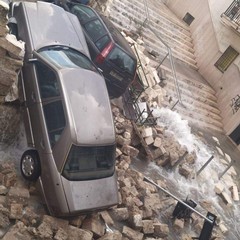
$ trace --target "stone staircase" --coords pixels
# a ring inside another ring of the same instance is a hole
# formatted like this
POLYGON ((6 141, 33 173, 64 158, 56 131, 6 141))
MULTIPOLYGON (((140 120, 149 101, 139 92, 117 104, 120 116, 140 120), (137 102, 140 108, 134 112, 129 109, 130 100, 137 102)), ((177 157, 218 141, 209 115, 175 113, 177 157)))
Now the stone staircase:
POLYGON ((109 7, 109 17, 120 30, 124 30, 128 32, 139 34, 142 38, 145 47, 148 53, 154 53, 155 57, 150 60, 152 66, 157 67, 167 52, 167 48, 155 35, 159 35, 164 42, 171 48, 172 53, 176 67, 176 72, 182 103, 175 104, 178 100, 173 76, 170 65, 169 60, 165 60, 161 66, 162 71, 164 71, 166 79, 164 89, 166 90, 168 97, 172 101, 165 101, 164 105, 170 108, 174 106, 173 110, 177 112, 192 125, 202 128, 222 132, 223 131, 220 114, 217 104, 217 99, 213 90, 197 71, 197 65, 194 54, 194 48, 189 27, 183 21, 178 19, 160 0, 148 0, 149 22, 144 26, 140 25, 146 20, 146 13, 144 9, 144 0, 113 0, 109 7))

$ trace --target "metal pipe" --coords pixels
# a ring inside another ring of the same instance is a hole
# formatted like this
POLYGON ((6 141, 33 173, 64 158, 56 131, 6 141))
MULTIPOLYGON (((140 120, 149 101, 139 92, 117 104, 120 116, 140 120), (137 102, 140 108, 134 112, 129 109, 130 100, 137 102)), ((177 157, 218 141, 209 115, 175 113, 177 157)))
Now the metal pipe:
POLYGON ((213 221, 212 221, 203 215, 187 204, 169 192, 154 182, 149 178, 145 176, 144 175, 144 179, 148 182, 152 184, 158 188, 165 193, 169 195, 176 200, 191 210, 197 214, 201 217, 203 218, 210 223, 213 224, 213 221))
POLYGON ((230 165, 223 171, 224 172, 219 175, 219 179, 221 179, 226 172, 232 167, 235 161, 233 161, 235 160, 231 161, 230 165))
POLYGON ((205 168, 212 160, 214 158, 213 154, 208 160, 200 169, 200 170, 197 171, 196 175, 198 176, 205 168))

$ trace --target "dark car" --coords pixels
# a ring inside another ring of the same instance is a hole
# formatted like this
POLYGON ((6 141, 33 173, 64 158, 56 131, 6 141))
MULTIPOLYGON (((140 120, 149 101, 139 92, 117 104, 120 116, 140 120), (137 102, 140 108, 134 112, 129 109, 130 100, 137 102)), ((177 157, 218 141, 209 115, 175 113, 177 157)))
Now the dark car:
POLYGON ((62 6, 66 10, 77 16, 83 28, 90 54, 92 59, 98 67, 102 70, 107 86, 110 97, 118 97, 122 95, 130 84, 135 78, 137 62, 136 57, 134 53, 126 40, 110 20, 109 20, 104 16, 98 13, 90 7, 74 2, 65 1, 65 2, 56 0, 55 4, 62 6))
POLYGON ((93 63, 89 58, 88 48, 78 20, 74 15, 53 4, 40 2, 14 2, 12 6, 12 12, 9 20, 11 28, 15 25, 15 31, 17 38, 25 42, 25 51, 24 64, 19 77, 19 99, 22 103, 24 120, 28 147, 22 156, 20 166, 21 172, 24 178, 31 181, 39 181, 44 198, 50 213, 57 216, 77 215, 81 212, 107 208, 118 203, 118 191, 115 168, 115 133, 109 97, 104 79, 93 63))

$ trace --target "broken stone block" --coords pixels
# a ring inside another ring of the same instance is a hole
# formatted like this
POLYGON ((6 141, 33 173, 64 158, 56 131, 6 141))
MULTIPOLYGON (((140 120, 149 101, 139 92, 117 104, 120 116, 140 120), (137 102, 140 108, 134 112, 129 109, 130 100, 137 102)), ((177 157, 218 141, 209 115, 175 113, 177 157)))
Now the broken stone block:
POLYGON ((37 223, 38 222, 39 222, 41 216, 40 215, 35 213, 34 209, 30 208, 31 207, 26 207, 24 210, 23 217, 22 215, 21 221, 26 225, 32 225, 37 223))
POLYGON ((127 170, 129 167, 129 163, 123 160, 124 161, 120 161, 118 165, 119 168, 125 170, 127 170))
POLYGON ((177 161, 179 160, 179 156, 177 152, 170 152, 170 162, 171 166, 174 166, 177 161))
POLYGON ((51 226, 50 226, 45 222, 43 222, 38 226, 37 231, 38 229, 38 234, 41 239, 51 239, 53 236, 53 232, 51 226))
POLYGON ((114 225, 114 221, 113 220, 107 211, 104 211, 100 212, 100 214, 105 223, 109 225, 110 226, 114 225))
POLYGON ((7 189, 4 185, 0 185, 0 195, 6 195, 8 191, 8 187, 7 189))
POLYGON ((105 235, 98 239, 99 240, 123 240, 122 238, 122 234, 120 232, 116 231, 112 232, 114 233, 110 233, 110 232, 105 234, 105 235))
POLYGON ((67 233, 68 235, 68 240, 74 240, 78 239, 91 240, 93 239, 93 233, 87 230, 82 229, 69 225, 67 233))
POLYGON ((154 229, 153 220, 142 220, 143 228, 143 233, 146 234, 150 234, 154 233, 154 229))
POLYGON ((138 153, 139 155, 139 150, 131 146, 127 145, 123 145, 122 149, 121 150, 124 154, 129 155, 131 157, 137 157, 138 153))
POLYGON ((10 214, 9 218, 12 219, 21 219, 21 218, 23 214, 23 206, 22 204, 14 203, 10 205, 10 214))
POLYGON ((167 224, 157 223, 155 223, 153 224, 154 228, 154 236, 158 237, 163 238, 167 237, 169 234, 169 228, 167 224))
POLYGON ((58 228, 66 229, 68 226, 69 222, 66 220, 59 218, 53 217, 48 215, 44 215, 42 221, 46 223, 49 227, 50 226, 53 231, 57 231, 58 228))
POLYGON ((224 185, 223 184, 219 182, 219 183, 216 184, 214 190, 216 194, 221 194, 222 193, 224 189, 224 185))
POLYGON ((119 162, 123 161, 127 162, 129 165, 131 162, 131 157, 129 155, 125 155, 123 154, 121 155, 119 160, 121 161, 119 162))
POLYGON ((239 196, 238 189, 236 185, 232 185, 234 186, 230 187, 230 192, 231 190, 232 197, 234 201, 239 201, 239 196))
POLYGON ((120 146, 126 145, 130 145, 131 141, 131 139, 127 139, 120 135, 118 135, 117 134, 116 139, 117 144, 122 145, 120 146))
POLYGON ((129 217, 129 215, 128 208, 117 208, 112 210, 113 216, 113 218, 119 221, 123 221, 128 219, 129 217))
POLYGON ((7 197, 8 195, 8 202, 9 204, 16 203, 23 204, 24 206, 27 205, 28 201, 30 197, 30 195, 28 189, 24 188, 15 187, 11 187, 9 191, 7 197))
POLYGON ((69 221, 70 224, 76 227, 80 227, 81 226, 84 219, 85 219, 86 215, 83 215, 75 217, 69 221))
POLYGON ((142 240, 144 235, 144 234, 134 230, 132 228, 125 226, 123 228, 122 234, 129 238, 131 240, 142 240))
POLYGON ((4 176, 4 185, 8 188, 12 186, 16 183, 17 179, 17 176, 15 172, 11 172, 9 173, 4 176))
POLYGON ((53 239, 56 240, 67 240, 68 239, 68 235, 66 231, 61 228, 59 228, 55 235, 53 239))
POLYGON ((184 219, 180 219, 176 218, 174 221, 173 225, 175 229, 180 230, 184 228, 184 219))
POLYGON ((158 148, 161 147, 162 143, 162 139, 160 137, 156 137, 154 141, 154 144, 153 145, 158 148))
POLYGON ((157 193, 153 194, 150 194, 144 197, 144 207, 148 208, 148 207, 152 209, 152 210, 156 210, 160 208, 161 206, 161 202, 159 196, 159 194, 157 193))
POLYGON ((8 34, 4 37, 0 37, 0 46, 8 51, 9 55, 14 58, 21 59, 23 59, 25 52, 25 43, 21 41, 18 41, 15 36, 11 34, 8 34))
POLYGON ((114 119, 119 123, 124 123, 125 119, 119 116, 118 116, 114 119))
POLYGON ((127 131, 126 130, 123 134, 123 137, 126 139, 131 139, 131 133, 127 131))
POLYGON ((223 234, 227 233, 228 231, 227 227, 222 223, 220 223, 219 226, 220 229, 223 234))
POLYGON ((227 206, 232 206, 232 202, 231 198, 226 191, 223 191, 220 196, 221 196, 223 200, 227 206))
POLYGON ((139 194, 135 186, 128 187, 126 186, 121 188, 122 192, 125 192, 127 196, 134 196, 135 197, 139 195, 139 194))
POLYGON ((227 172, 233 177, 237 176, 237 173, 234 167, 232 165, 232 168, 231 166, 227 172))
POLYGON ((117 158, 122 155, 122 153, 120 149, 118 148, 116 148, 116 158, 117 158))
POLYGON ((144 139, 147 145, 150 145, 154 143, 154 140, 152 136, 148 136, 150 137, 145 137, 144 139))
POLYGON ((187 178, 191 176, 190 175, 192 174, 192 167, 191 169, 189 165, 188 167, 188 165, 184 163, 184 164, 179 165, 179 174, 180 174, 185 177, 187 178))
POLYGON ((94 233, 95 236, 99 237, 103 236, 105 231, 105 227, 101 220, 100 220, 99 216, 93 215, 92 216, 85 218, 83 222, 82 227, 84 229, 86 229, 94 233))
POLYGON ((138 229, 141 228, 142 228, 143 224, 142 223, 142 215, 140 214, 134 214, 132 218, 133 224, 134 227, 138 229))
POLYGON ((120 111, 119 108, 115 107, 113 107, 112 110, 113 116, 118 117, 120 115, 120 111))
POLYGON ((141 132, 142 132, 142 137, 144 138, 149 137, 153 135, 153 132, 151 127, 145 127, 147 128, 143 128, 141 132))

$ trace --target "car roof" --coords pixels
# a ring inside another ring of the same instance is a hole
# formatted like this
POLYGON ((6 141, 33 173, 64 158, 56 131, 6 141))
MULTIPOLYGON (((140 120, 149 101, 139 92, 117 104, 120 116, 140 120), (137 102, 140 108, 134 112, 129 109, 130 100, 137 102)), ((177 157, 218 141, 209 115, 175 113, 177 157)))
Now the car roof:
POLYGON ((72 14, 65 11, 60 7, 53 4, 40 1, 35 2, 21 2, 20 5, 22 4, 26 15, 27 21, 28 26, 30 30, 31 39, 33 50, 38 50, 44 46, 55 45, 62 45, 69 46, 82 52, 89 56, 88 50, 82 30, 77 17, 72 14))
POLYGON ((104 78, 99 73, 84 69, 77 68, 75 69, 61 69, 63 91, 65 96, 67 108, 71 117, 69 120, 72 138, 75 139, 75 144, 80 145, 98 145, 111 144, 115 142, 115 132, 109 98, 104 78))

